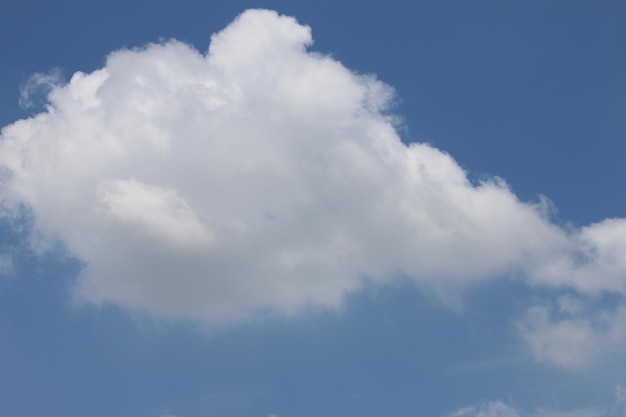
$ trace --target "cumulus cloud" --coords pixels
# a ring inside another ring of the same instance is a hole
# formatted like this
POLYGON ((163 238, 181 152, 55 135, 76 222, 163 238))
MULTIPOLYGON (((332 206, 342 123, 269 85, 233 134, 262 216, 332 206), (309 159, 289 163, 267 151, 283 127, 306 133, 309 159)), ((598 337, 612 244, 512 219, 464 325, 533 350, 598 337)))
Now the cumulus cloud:
MULTIPOLYGON (((612 219, 575 231, 566 231, 547 220, 543 203, 521 203, 502 179, 492 178, 474 185, 451 156, 426 144, 402 144, 391 108, 395 92, 373 76, 356 74, 331 57, 306 50, 312 43, 310 28, 272 11, 248 10, 212 39, 208 52, 204 53, 175 40, 110 54, 104 67, 91 73, 76 72, 67 83, 53 82, 45 112, 3 128, 0 143, 0 194, 3 205, 18 215, 26 209, 33 220, 33 233, 51 241, 59 241, 85 265, 73 289, 78 300, 97 304, 108 303, 159 317, 190 319, 215 324, 248 319, 261 313, 295 313, 307 307, 336 308, 347 293, 360 287, 364 278, 380 283, 401 275, 438 294, 450 294, 477 283, 510 273, 521 274, 534 284, 570 287, 581 292, 626 291, 626 260, 618 255, 626 248, 626 219, 612 219)), ((540 317, 532 328, 541 332, 547 322, 540 317)))

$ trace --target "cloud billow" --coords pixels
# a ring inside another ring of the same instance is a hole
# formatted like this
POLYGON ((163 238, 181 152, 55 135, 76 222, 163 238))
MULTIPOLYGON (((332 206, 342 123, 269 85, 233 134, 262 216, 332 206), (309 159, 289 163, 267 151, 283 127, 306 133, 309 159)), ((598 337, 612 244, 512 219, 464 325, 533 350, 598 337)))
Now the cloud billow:
POLYGON ((531 283, 568 287, 585 294, 607 291, 625 293, 626 265, 616 254, 626 248, 626 221, 617 218, 568 233, 548 220, 543 205, 520 202, 501 179, 494 178, 472 185, 464 171, 449 155, 426 144, 402 144, 391 108, 395 92, 373 76, 355 74, 333 58, 306 50, 312 43, 310 28, 271 11, 248 10, 213 38, 206 54, 175 40, 110 54, 104 67, 89 74, 77 72, 67 84, 56 84, 49 95, 46 111, 3 128, 0 144, 1 200, 7 212, 26 206, 33 217, 33 233, 45 239, 58 239, 85 265, 73 288, 78 300, 99 304, 110 303, 149 315, 219 324, 244 320, 260 313, 295 313, 306 308, 337 308, 346 294, 359 289, 365 277, 380 284, 400 275, 411 277, 419 286, 446 297, 468 286, 510 273, 522 274, 531 283))

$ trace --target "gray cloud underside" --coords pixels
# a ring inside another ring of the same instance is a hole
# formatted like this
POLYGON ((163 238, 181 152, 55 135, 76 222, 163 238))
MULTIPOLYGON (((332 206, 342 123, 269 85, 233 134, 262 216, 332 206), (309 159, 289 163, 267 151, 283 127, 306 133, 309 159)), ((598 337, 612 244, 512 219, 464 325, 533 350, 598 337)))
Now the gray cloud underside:
MULTIPOLYGON (((395 92, 373 76, 358 75, 330 57, 307 51, 312 42, 310 28, 271 11, 249 10, 213 38, 206 55, 177 40, 111 53, 103 68, 88 74, 76 72, 67 84, 54 83, 51 77, 40 78, 51 89, 46 110, 29 119, 16 121, 2 130, 0 145, 0 195, 6 215, 16 215, 25 206, 33 219, 33 243, 59 240, 85 265, 73 289, 78 300, 97 304, 108 303, 155 316, 220 324, 245 320, 261 312, 293 314, 307 307, 336 308, 348 292, 359 290, 364 277, 381 284, 400 275, 408 276, 424 289, 446 296, 478 283, 513 273, 524 276, 529 284, 566 288, 583 297, 609 292, 624 295, 626 287, 626 220, 611 219, 576 230, 565 230, 548 220, 544 203, 522 203, 500 178, 472 184, 463 169, 447 154, 426 144, 402 144, 390 108, 395 92)), ((551 361, 549 333, 563 323, 536 307, 519 327, 539 359, 551 361)), ((568 328, 579 335, 586 328, 578 322, 568 328)), ((622 323, 623 311, 611 313, 622 323)), ((572 353, 572 362, 585 362, 572 353)))

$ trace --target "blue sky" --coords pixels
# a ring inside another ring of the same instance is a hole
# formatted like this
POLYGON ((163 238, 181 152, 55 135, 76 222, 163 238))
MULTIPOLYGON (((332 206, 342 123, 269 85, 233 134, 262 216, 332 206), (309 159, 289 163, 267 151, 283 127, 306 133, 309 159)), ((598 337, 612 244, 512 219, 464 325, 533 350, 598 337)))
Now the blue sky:
POLYGON ((170 417, 245 416, 622 417, 626 411, 626 201, 622 187, 626 172, 626 70, 624 6, 621 2, 358 2, 348 0, 331 2, 73 2, 4 2, 0 7, 0 265, 0 404, 5 415, 170 417))

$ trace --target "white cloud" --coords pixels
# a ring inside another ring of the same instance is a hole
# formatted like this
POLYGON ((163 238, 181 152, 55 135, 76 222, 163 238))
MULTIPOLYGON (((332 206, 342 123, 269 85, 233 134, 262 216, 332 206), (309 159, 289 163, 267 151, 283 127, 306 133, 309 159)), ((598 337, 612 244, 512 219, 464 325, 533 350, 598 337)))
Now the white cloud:
POLYGON ((518 412, 512 407, 500 401, 495 401, 491 402, 487 402, 475 405, 464 407, 448 415, 448 417, 519 417, 518 412))
MULTIPOLYGON (((103 68, 88 74, 77 72, 66 85, 54 84, 46 111, 3 128, 0 144, 1 196, 4 206, 28 208, 33 216, 35 234, 60 240, 85 266, 73 289, 79 301, 109 303, 156 316, 191 319, 213 324, 247 319, 261 313, 293 313, 308 307, 336 308, 347 293, 358 289, 364 276, 381 283, 403 273, 423 288, 444 295, 510 272, 523 273, 533 284, 565 286, 581 292, 625 291, 626 261, 618 255, 626 248, 626 219, 609 220, 569 233, 545 219, 543 204, 521 203, 502 180, 496 178, 474 185, 450 155, 425 144, 403 145, 389 110, 394 90, 372 77, 355 74, 330 57, 306 51, 312 43, 310 28, 270 11, 249 10, 214 37, 206 55, 178 41, 111 53, 103 68)), ((585 325, 574 328, 584 334, 585 325)))
POLYGON ((103 204, 107 212, 116 220, 121 223, 142 228, 146 234, 154 234, 156 238, 170 241, 178 245, 193 245, 204 246, 209 240, 209 233, 184 200, 177 195, 175 191, 141 183, 135 180, 129 180, 101 181, 98 190, 98 198, 103 204))
POLYGON ((570 369, 585 369, 607 355, 618 352, 626 341, 626 307, 620 307, 613 311, 602 309, 589 313, 578 311, 573 314, 568 310, 565 316, 559 315, 548 305, 533 306, 528 312, 525 318, 518 323, 521 335, 528 344, 532 352, 537 360, 570 369))
POLYGON ((569 251, 558 256, 553 256, 551 262, 544 262, 538 265, 529 276, 535 282, 559 286, 568 286, 580 292, 590 294, 598 294, 606 291, 626 294, 626 259, 623 255, 626 251, 626 218, 608 219, 582 228, 571 235, 572 246, 569 251))

